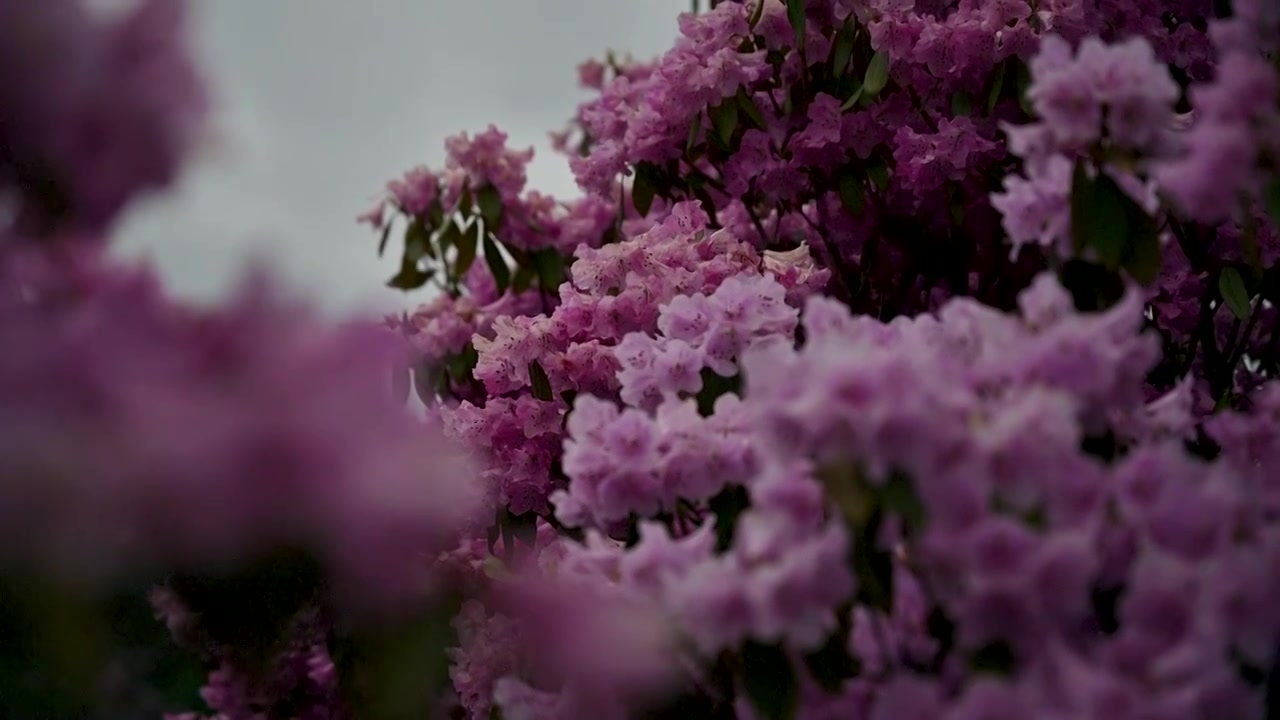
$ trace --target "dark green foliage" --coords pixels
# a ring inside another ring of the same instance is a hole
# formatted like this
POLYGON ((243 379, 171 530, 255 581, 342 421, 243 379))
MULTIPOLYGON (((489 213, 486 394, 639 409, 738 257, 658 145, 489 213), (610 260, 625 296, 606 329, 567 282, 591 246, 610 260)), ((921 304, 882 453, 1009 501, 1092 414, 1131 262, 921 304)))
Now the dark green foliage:
POLYGON ((743 648, 741 654, 743 683, 746 696, 761 715, 769 720, 789 720, 795 717, 798 709, 799 691, 795 670, 785 651, 779 646, 749 642, 743 648))

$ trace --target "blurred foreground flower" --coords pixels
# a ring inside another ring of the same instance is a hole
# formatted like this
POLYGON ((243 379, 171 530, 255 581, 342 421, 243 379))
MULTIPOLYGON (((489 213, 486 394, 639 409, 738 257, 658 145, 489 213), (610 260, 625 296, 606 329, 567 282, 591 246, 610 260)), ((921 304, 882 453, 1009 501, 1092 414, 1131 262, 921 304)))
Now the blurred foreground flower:
MULTIPOLYGON (((144 191, 168 187, 176 178, 182 161, 199 137, 208 104, 205 87, 187 50, 186 5, 182 0, 140 0, 115 13, 79 0, 0 0, 0 203, 11 206, 22 225, 46 228, 53 224, 94 231, 106 229, 128 202, 144 191)), ((0 211, 0 229, 7 222, 0 211)))
POLYGON ((0 567, 49 571, 78 582, 162 569, 222 567, 282 545, 313 551, 347 587, 367 595, 406 581, 449 541, 475 505, 470 469, 429 424, 411 417, 391 391, 387 372, 399 360, 394 335, 368 325, 325 326, 303 307, 277 297, 263 276, 252 276, 232 303, 217 312, 197 311, 169 304, 149 274, 103 267, 74 277, 54 272, 32 256, 12 252, 3 262, 11 272, 24 260, 29 264, 0 302, 0 488, 0 567))

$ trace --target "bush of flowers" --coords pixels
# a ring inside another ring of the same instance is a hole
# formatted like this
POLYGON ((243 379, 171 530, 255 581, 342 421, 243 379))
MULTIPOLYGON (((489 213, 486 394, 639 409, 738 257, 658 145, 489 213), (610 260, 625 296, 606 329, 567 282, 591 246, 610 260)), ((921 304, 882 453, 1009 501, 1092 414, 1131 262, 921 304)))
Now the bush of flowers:
POLYGON ((76 0, 0 0, 0 61, 27 72, 0 75, 0 275, 0 455, 4 646, 0 698, 34 717, 156 717, 227 720, 447 717, 518 720, 681 718, 912 720, 1280 718, 1280 140, 1280 7, 1266 0, 725 0, 680 15, 678 41, 657 60, 584 62, 578 78, 590 96, 556 140, 583 193, 561 201, 525 187, 532 151, 512 148, 497 127, 448 139, 446 167, 409 169, 360 220, 399 255, 390 286, 425 299, 381 324, 328 325, 278 295, 259 273, 227 308, 200 311, 172 301, 144 269, 121 267, 102 252, 114 217, 136 194, 168 185, 200 126, 206 99, 182 44, 177 0, 148 0, 110 20, 76 0))

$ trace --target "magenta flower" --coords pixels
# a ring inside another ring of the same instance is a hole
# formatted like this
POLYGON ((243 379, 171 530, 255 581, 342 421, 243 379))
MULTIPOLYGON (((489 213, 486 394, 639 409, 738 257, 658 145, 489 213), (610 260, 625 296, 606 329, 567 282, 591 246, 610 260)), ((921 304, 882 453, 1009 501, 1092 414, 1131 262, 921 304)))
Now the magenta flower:
POLYGON ((395 589, 421 557, 439 549, 469 516, 475 494, 473 471, 446 447, 438 431, 410 418, 392 395, 386 379, 398 353, 394 336, 372 326, 325 327, 302 307, 280 299, 257 276, 223 312, 200 312, 169 305, 148 274, 118 273, 103 266, 91 285, 74 292, 48 284, 28 286, 28 295, 48 295, 35 303, 5 300, 0 330, 13 349, 0 364, 2 405, 5 532, 28 551, 6 557, 6 564, 38 562, 69 579, 233 562, 287 543, 312 548, 359 599, 395 589))
POLYGON ((53 222, 92 232, 107 228, 129 201, 142 193, 167 187, 176 179, 181 163, 197 142, 208 103, 203 81, 187 52, 185 0, 145 0, 114 16, 79 0, 53 0, 37 3, 9 0, 0 3, 0 64, 6 68, 0 86, 0 196, 18 207, 19 220, 38 228, 53 222))

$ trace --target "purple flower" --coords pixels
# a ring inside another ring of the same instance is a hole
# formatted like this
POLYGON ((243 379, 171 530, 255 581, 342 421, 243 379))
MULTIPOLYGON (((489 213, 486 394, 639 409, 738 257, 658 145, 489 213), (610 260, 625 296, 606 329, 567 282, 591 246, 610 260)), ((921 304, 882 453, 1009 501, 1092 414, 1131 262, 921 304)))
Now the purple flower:
POLYGON ((36 3, 6 0, 0 3, 0 65, 6 68, 0 87, 0 196, 17 206, 20 220, 40 228, 52 221, 74 230, 98 231, 108 228, 130 200, 145 192, 167 187, 175 181, 182 162, 198 140, 208 104, 203 81, 187 51, 186 4, 183 0, 143 0, 122 13, 109 14, 81 0, 53 0, 36 3))
POLYGON ((470 512, 475 495, 469 466, 447 450, 438 430, 411 419, 391 395, 385 379, 399 352, 393 336, 370 325, 325 326, 302 307, 280 300, 258 276, 224 311, 200 313, 169 304, 147 275, 113 275, 104 267, 97 285, 68 305, 63 297, 0 308, 0 333, 17 349, 0 362, 4 456, 0 476, 7 478, 6 528, 22 535, 28 552, 6 557, 6 563, 46 562, 55 573, 93 578, 119 571, 194 567, 201 563, 236 561, 287 542, 313 549, 348 586, 370 599, 382 588, 393 592, 422 554, 438 550, 470 512))

